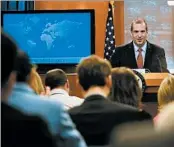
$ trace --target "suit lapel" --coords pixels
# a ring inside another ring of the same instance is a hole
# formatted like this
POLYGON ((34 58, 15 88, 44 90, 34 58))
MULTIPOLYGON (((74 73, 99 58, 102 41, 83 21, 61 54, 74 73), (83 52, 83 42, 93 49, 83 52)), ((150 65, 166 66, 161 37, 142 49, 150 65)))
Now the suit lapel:
POLYGON ((144 68, 150 67, 149 63, 150 64, 151 64, 152 56, 152 52, 151 54, 152 50, 151 46, 149 42, 147 42, 147 48, 145 56, 144 68))
POLYGON ((129 63, 127 64, 131 64, 130 67, 135 68, 137 68, 137 62, 136 62, 134 49, 133 42, 131 42, 128 47, 127 52, 127 54, 129 58, 128 57, 129 60, 128 61, 129 63), (131 58, 130 59, 130 57, 131 57, 131 58))

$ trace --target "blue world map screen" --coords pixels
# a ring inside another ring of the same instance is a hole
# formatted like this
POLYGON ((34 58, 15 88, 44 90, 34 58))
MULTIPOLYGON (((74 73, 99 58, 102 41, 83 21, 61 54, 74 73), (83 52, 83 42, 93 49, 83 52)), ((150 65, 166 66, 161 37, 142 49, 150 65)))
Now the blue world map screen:
POLYGON ((5 32, 12 36, 17 43, 20 49, 24 50, 29 56, 32 62, 36 64, 50 64, 63 63, 74 64, 79 63, 80 60, 85 57, 91 55, 91 16, 90 12, 86 13, 82 13, 37 13, 23 14, 19 13, 13 14, 8 13, 3 15, 3 28, 5 32))

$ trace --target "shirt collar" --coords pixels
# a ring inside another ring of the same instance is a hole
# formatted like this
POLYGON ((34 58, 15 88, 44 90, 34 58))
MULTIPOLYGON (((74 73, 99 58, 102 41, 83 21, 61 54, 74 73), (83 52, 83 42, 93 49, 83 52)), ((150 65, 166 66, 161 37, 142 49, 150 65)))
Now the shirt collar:
POLYGON ((89 92, 87 93, 86 93, 84 97, 86 98, 87 97, 94 95, 100 95, 104 97, 106 97, 106 94, 103 92, 89 92))
POLYGON ((34 92, 34 91, 27 83, 23 82, 16 82, 13 88, 15 90, 21 90, 30 92, 34 92))
POLYGON ((50 95, 57 94, 62 94, 68 96, 69 96, 68 92, 66 90, 60 89, 53 89, 52 91, 51 89, 50 95))
MULTIPOLYGON (((146 52, 147 46, 147 40, 145 43, 141 48, 143 52, 146 52)), ((137 52, 139 48, 133 41, 134 51, 135 52, 137 52)))

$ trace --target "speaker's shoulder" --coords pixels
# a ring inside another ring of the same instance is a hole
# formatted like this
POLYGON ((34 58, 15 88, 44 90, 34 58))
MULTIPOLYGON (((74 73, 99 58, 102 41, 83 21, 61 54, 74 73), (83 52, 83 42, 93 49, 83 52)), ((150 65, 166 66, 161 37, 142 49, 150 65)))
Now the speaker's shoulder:
POLYGON ((160 51, 164 50, 162 47, 156 44, 150 43, 148 42, 149 45, 151 49, 153 49, 155 51, 160 51))

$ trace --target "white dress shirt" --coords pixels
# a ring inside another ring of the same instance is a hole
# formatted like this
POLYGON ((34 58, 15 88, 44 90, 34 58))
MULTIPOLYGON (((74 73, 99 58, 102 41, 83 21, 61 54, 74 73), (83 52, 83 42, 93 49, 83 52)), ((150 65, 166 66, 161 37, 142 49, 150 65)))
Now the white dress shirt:
POLYGON ((66 91, 62 89, 54 89, 52 90, 51 91, 49 97, 51 100, 59 101, 59 102, 63 103, 65 107, 67 110, 75 106, 81 105, 82 104, 84 100, 78 97, 74 96, 70 96, 67 91, 66 91))
MULTIPOLYGON (((147 48, 147 42, 140 48, 142 49, 143 63, 144 66, 145 56, 147 48)), ((135 55, 136 62, 137 60, 137 58, 139 53, 138 49, 141 47, 138 47, 135 43, 133 43, 135 55)))

